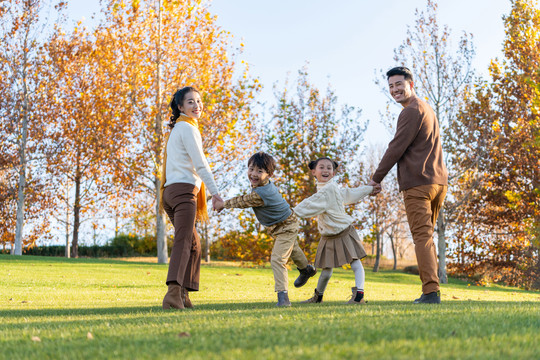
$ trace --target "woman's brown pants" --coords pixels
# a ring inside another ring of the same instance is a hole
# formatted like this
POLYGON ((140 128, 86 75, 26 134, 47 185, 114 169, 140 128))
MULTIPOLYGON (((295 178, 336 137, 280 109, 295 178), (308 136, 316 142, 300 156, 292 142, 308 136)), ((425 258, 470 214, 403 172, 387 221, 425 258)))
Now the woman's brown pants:
POLYGON ((165 188, 163 196, 164 209, 174 226, 174 241, 170 257, 169 268, 166 283, 168 284, 176 282, 190 291, 199 291, 199 286, 201 255, 201 248, 200 239, 195 228, 195 223, 197 203, 197 194, 199 190, 195 185, 187 183, 177 183, 169 185, 165 188))

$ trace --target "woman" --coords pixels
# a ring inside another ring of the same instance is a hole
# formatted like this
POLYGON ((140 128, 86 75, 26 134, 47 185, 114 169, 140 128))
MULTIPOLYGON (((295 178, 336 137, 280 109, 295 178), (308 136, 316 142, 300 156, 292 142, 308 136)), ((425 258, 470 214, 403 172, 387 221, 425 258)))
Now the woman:
POLYGON ((162 172, 162 205, 174 226, 175 231, 174 240, 166 283, 168 290, 163 300, 163 309, 192 307, 187 291, 199 291, 199 285, 201 254, 200 240, 195 228, 195 220, 208 221, 208 216, 206 206, 206 186, 211 194, 213 203, 221 199, 213 175, 203 152, 201 136, 198 127, 198 120, 201 116, 203 107, 199 91, 193 87, 184 87, 175 93, 171 102, 172 115, 170 124, 171 130, 166 143, 164 158, 164 168, 162 172))

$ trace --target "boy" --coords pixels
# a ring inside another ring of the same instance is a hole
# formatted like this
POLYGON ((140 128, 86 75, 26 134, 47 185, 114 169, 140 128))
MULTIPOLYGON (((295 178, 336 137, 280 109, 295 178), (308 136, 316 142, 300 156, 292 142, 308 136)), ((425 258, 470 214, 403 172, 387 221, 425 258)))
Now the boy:
POLYGON ((252 207, 259 222, 267 229, 268 233, 274 240, 271 258, 271 266, 274 274, 275 284, 275 290, 278 294, 278 301, 277 306, 291 306, 288 296, 288 285, 286 264, 290 256, 300 272, 300 274, 294 283, 295 287, 301 287, 317 272, 315 268, 309 264, 305 255, 298 245, 297 237, 299 228, 299 221, 292 211, 289 205, 282 196, 278 189, 269 179, 273 174, 276 166, 275 161, 271 156, 263 152, 258 152, 251 157, 248 162, 248 176, 252 189, 250 194, 236 197, 216 203, 215 208, 218 212, 225 208, 243 208, 252 207))

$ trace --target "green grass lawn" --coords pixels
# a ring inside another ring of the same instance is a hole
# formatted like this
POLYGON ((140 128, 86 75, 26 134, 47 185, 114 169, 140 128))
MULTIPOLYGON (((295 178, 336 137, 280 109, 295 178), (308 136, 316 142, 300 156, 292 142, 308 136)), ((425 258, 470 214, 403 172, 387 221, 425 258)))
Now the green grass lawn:
POLYGON ((442 287, 442 305, 414 305, 411 301, 420 295, 420 283, 418 276, 390 271, 375 273, 366 268, 366 297, 368 304, 364 306, 345 306, 354 283, 353 271, 336 269, 326 291, 324 304, 298 304, 312 295, 318 275, 300 290, 291 286, 298 272, 290 271, 290 298, 293 303, 291 308, 276 308, 272 273, 269 268, 255 269, 221 265, 203 265, 201 272, 201 291, 190 296, 196 308, 189 310, 162 311, 161 301, 166 290, 165 281, 167 265, 109 260, 72 259, 0 255, 0 359, 7 359, 261 359, 540 359, 540 293, 499 286, 477 287, 454 279, 442 287))

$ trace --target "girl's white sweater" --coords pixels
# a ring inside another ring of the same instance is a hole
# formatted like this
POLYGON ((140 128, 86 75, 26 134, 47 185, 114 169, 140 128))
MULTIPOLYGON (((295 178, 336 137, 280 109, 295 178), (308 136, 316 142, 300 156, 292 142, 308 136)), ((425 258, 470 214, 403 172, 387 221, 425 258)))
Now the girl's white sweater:
POLYGON ((331 180, 324 183, 317 183, 317 193, 305 199, 292 210, 300 217, 307 218, 317 216, 318 224, 318 228, 322 236, 331 236, 340 233, 353 223, 354 219, 345 212, 345 205, 356 203, 373 191, 373 186, 362 186, 355 188, 340 188, 335 181, 331 180))

